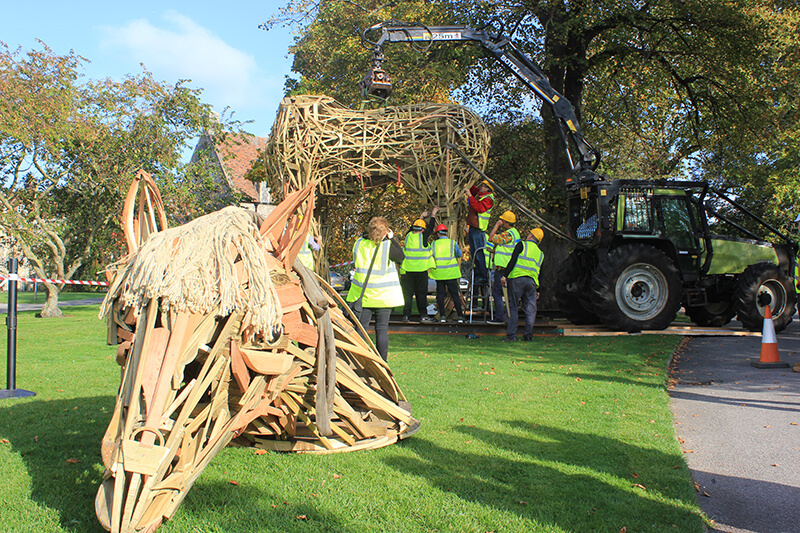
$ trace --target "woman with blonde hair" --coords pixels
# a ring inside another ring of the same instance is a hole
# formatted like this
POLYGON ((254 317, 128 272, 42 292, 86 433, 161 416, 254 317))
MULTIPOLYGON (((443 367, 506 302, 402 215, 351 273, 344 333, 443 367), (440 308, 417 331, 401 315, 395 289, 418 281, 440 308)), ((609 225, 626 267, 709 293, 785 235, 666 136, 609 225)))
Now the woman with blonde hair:
POLYGON ((404 256, 403 250, 395 238, 387 220, 382 217, 373 217, 368 224, 367 232, 368 238, 359 238, 353 245, 354 271, 353 280, 346 298, 358 320, 366 330, 374 314, 376 346, 381 357, 386 361, 388 357, 388 323, 393 308, 405 304, 395 263, 402 263, 404 256))

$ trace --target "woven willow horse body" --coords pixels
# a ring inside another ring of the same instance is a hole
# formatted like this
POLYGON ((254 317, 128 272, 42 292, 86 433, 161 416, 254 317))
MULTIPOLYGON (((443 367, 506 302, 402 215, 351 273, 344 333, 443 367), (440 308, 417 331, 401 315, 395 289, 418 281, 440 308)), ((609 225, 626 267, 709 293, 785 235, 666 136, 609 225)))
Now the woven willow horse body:
POLYGON ((359 111, 349 109, 329 96, 299 95, 283 98, 266 149, 267 180, 274 194, 283 194, 304 188, 310 181, 319 181, 318 194, 325 196, 354 196, 366 189, 392 183, 401 183, 406 191, 419 195, 422 204, 437 205, 442 208, 441 216, 453 230, 453 236, 460 236, 467 209, 462 201, 464 188, 477 177, 472 167, 445 147, 449 143, 455 145, 479 168, 485 168, 490 144, 488 129, 480 118, 465 107, 459 105, 426 103, 359 111))
POLYGON ((112 532, 152 532, 176 511, 189 489, 219 450, 231 442, 268 450, 328 453, 385 446, 413 433, 419 427, 390 371, 361 327, 345 315, 349 310, 334 290, 294 259, 306 238, 310 216, 300 222, 297 212, 312 212, 314 182, 289 196, 264 220, 241 208, 227 208, 177 228, 166 229, 158 191, 148 175, 139 172, 123 212, 130 255, 109 269, 114 275, 100 313, 108 319, 108 342, 118 345, 117 360, 122 367, 122 378, 113 415, 100 447, 106 471, 94 505, 101 524, 112 532), (136 186, 140 184, 139 217, 133 217, 136 186))

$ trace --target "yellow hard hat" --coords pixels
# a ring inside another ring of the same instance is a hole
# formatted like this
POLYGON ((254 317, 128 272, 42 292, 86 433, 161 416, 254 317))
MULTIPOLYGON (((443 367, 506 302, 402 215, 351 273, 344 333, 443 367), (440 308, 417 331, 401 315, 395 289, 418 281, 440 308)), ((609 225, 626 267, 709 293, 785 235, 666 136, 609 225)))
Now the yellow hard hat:
POLYGON ((512 224, 516 224, 516 216, 513 212, 509 211, 505 211, 500 217, 500 219, 512 224))
POLYGON ((424 220, 422 219, 418 219, 412 224, 412 228, 417 227, 421 228, 422 230, 426 229, 426 224, 424 220))
POLYGON ((492 185, 489 181, 485 180, 483 180, 479 183, 486 186, 493 191, 494 189, 492 185))
POLYGON ((544 235, 544 233, 542 229, 537 227, 531 230, 530 229, 530 233, 535 239, 538 243, 541 243, 544 235))

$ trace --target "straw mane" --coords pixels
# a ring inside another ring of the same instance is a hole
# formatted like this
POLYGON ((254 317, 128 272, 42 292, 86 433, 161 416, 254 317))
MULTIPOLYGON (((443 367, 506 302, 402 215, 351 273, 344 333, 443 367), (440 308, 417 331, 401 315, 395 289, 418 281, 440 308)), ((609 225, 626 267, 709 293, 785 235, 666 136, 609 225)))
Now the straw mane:
POLYGON ((274 290, 265 256, 266 251, 258 229, 260 221, 254 213, 237 207, 229 207, 198 218, 184 225, 159 232, 153 235, 130 257, 112 266, 124 269, 114 278, 100 311, 102 317, 106 315, 115 299, 120 298, 126 307, 142 308, 143 302, 160 299, 161 305, 170 310, 206 314, 218 309, 218 315, 226 316, 235 310, 251 311, 256 332, 280 330, 282 311, 274 290), (246 290, 240 292, 240 282, 234 264, 236 254, 242 259, 248 281, 246 290), (230 253, 234 248, 238 254, 230 253))

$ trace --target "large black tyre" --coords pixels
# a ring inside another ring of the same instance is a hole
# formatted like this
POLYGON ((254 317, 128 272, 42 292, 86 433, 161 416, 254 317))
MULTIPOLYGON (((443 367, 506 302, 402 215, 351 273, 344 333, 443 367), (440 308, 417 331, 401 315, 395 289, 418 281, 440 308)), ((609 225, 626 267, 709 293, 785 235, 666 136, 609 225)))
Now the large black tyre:
POLYGON ((737 313, 734 305, 733 296, 729 294, 723 294, 716 297, 710 298, 706 305, 698 306, 686 307, 685 311, 688 317, 696 324, 703 327, 721 327, 729 323, 737 313))
POLYGON ((556 297, 560 309, 567 319, 574 324, 581 325, 599 324, 601 321, 591 308, 591 302, 589 298, 594 262, 588 254, 583 254, 579 251, 572 251, 564 262, 557 276, 556 297))
POLYGON ((606 257, 601 260, 595 272, 592 299, 595 312, 607 326, 615 330, 634 332, 645 330, 663 330, 673 321, 680 306, 682 285, 679 272, 673 261, 663 252, 651 246, 640 244, 628 244, 612 250, 606 257))
POLYGON ((770 305, 775 331, 780 332, 792 321, 792 317, 795 312, 796 298, 794 287, 789 279, 777 265, 766 262, 762 262, 751 265, 739 276, 734 301, 738 317, 744 328, 753 331, 761 331, 763 327, 763 321, 766 305, 770 305))

